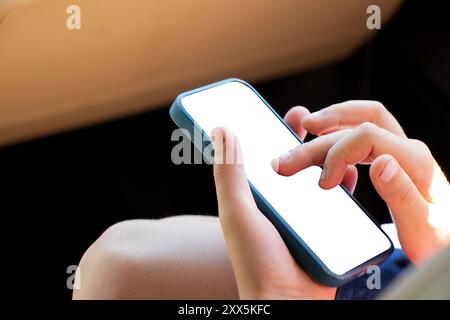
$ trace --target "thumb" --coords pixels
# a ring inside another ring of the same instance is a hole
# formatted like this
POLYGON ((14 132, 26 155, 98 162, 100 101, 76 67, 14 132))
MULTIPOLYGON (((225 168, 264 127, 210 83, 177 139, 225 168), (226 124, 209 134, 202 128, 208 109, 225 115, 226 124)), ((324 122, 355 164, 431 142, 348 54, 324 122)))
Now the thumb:
POLYGON ((220 215, 229 215, 242 210, 232 210, 246 206, 256 207, 244 170, 242 152, 237 139, 231 131, 225 128, 216 128, 211 133, 211 139, 214 149, 214 177, 218 201, 219 211, 220 215))
MULTIPOLYGON (((399 239, 406 253, 416 251, 419 244, 417 241, 425 240, 428 235, 424 228, 428 223, 428 204, 419 191, 411 179, 392 156, 384 154, 380 156, 373 161, 370 170, 370 176, 376 190, 388 206, 391 212, 393 220, 396 225, 399 239)), ((409 256, 410 259, 414 261, 414 257, 409 256)))
POLYGON ((391 210, 394 218, 399 222, 404 220, 409 221, 416 220, 415 215, 423 216, 428 205, 426 201, 420 193, 411 179, 400 166, 396 160, 391 156, 386 154, 380 156, 373 161, 370 170, 370 177, 376 189, 379 194, 387 204, 391 210))

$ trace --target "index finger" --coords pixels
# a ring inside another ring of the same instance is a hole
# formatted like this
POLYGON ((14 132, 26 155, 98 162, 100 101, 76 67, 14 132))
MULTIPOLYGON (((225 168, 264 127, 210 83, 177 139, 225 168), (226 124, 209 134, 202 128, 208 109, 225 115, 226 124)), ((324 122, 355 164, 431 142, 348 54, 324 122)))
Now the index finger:
POLYGON ((318 137, 308 142, 302 144, 284 154, 279 157, 272 160, 272 168, 278 173, 282 175, 289 176, 294 174, 301 170, 314 165, 322 165, 325 160, 328 150, 340 139, 351 131, 352 129, 338 131, 327 135, 318 137))
POLYGON ((332 105, 317 112, 315 112, 304 118, 303 123, 304 128, 309 132, 319 136, 347 128, 353 128, 365 122, 371 122, 379 127, 391 132, 402 138, 406 138, 404 131, 396 119, 380 102, 365 100, 353 100, 332 105))

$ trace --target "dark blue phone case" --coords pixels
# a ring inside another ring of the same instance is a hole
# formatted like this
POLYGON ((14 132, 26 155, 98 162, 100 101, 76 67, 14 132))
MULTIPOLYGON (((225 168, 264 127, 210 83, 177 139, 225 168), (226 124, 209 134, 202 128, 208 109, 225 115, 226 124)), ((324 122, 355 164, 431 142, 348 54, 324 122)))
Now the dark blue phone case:
MULTIPOLYGON (((341 186, 347 193, 358 205, 362 210, 377 226, 380 230, 389 240, 391 244, 390 248, 386 251, 342 275, 338 275, 331 272, 301 238, 280 215, 249 181, 249 184, 258 207, 273 224, 276 228, 293 256, 302 268, 318 281, 327 286, 334 287, 340 286, 353 279, 364 274, 368 266, 380 263, 390 256, 393 251, 393 246, 391 241, 379 225, 361 204, 347 191, 345 187, 341 186)), ((196 135, 208 137, 203 130, 192 118, 186 111, 182 104, 182 98, 189 95, 232 81, 237 81, 249 87, 266 105, 274 114, 291 132, 302 144, 303 142, 285 123, 283 120, 254 88, 243 80, 231 78, 217 82, 180 94, 173 103, 170 109, 170 115, 177 126, 188 131, 191 137, 196 135)), ((195 147, 202 152, 210 143, 209 139, 201 139, 203 143, 194 143, 195 147)))

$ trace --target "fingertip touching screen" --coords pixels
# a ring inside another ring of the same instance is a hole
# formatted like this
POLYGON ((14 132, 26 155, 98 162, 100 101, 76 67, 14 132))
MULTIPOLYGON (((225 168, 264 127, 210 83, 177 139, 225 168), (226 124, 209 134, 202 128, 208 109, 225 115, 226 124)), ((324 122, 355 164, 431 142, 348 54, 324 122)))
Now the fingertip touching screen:
POLYGON ((389 240, 351 197, 339 186, 329 190, 323 190, 318 185, 321 167, 310 167, 290 177, 278 175, 271 167, 272 159, 294 148, 300 144, 298 140, 257 94, 245 84, 238 81, 230 81, 183 97, 181 102, 185 110, 208 135, 215 127, 225 127, 231 130, 238 138, 243 154, 244 166, 247 177, 252 184, 318 257, 331 272, 341 275, 388 250, 390 246, 389 240))

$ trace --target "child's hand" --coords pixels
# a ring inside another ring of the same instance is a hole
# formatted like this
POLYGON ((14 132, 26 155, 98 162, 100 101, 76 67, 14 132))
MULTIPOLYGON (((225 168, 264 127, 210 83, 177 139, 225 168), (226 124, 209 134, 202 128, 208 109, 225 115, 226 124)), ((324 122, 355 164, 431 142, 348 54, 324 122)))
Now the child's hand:
POLYGON ((322 188, 330 189, 342 182, 348 169, 357 164, 371 164, 370 177, 377 191, 387 204, 397 228, 400 241, 405 252, 414 264, 421 263, 450 243, 450 188, 447 180, 426 145, 418 140, 408 139, 398 122, 380 103, 371 101, 350 101, 334 105, 309 115, 305 112, 303 117, 296 121, 302 123, 304 130, 320 137, 302 145, 273 161, 273 168, 282 175, 291 175, 312 165, 323 165, 323 171, 319 184, 322 188))

